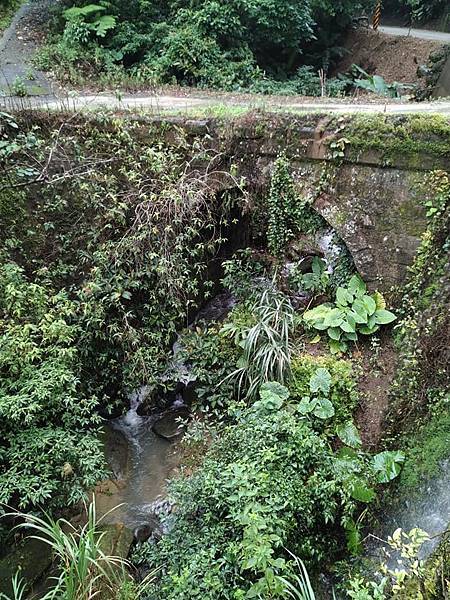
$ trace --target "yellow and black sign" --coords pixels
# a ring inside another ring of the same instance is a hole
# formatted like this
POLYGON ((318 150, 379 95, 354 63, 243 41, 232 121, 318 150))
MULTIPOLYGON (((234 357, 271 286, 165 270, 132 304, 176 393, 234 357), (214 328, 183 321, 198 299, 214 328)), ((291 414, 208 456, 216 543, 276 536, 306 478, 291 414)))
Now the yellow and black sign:
POLYGON ((378 30, 380 23, 381 19, 382 7, 382 0, 378 0, 373 17, 373 30, 378 30))

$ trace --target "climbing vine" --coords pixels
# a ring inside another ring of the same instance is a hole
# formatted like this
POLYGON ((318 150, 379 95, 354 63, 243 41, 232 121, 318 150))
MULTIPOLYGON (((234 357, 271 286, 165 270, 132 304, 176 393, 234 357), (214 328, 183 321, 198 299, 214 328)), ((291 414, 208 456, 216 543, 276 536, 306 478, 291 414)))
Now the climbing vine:
POLYGON ((300 198, 295 186, 290 170, 290 163, 284 154, 275 161, 267 203, 269 216, 267 236, 269 249, 273 255, 279 257, 295 234, 300 232, 307 233, 312 233, 324 226, 324 220, 311 206, 309 200, 300 198))

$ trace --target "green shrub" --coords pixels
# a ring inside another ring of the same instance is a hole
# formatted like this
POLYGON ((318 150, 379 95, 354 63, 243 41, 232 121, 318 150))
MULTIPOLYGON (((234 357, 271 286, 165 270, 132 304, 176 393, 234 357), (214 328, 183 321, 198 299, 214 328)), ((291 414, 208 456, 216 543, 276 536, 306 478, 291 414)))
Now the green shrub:
POLYGON ((251 321, 237 322, 232 319, 222 327, 221 333, 233 339, 239 353, 237 367, 225 380, 235 382, 240 395, 245 394, 247 398, 253 399, 261 385, 266 382, 272 380, 284 383, 289 379, 292 344, 292 337, 295 326, 295 315, 294 310, 288 298, 274 287, 270 285, 259 290, 259 296, 256 292, 246 307, 251 321))
POLYGON ((234 383, 225 380, 235 368, 238 360, 238 352, 231 340, 220 331, 221 325, 212 325, 204 329, 199 327, 182 333, 180 337, 180 357, 189 365, 191 378, 195 381, 195 392, 197 400, 202 410, 207 411, 211 410, 220 414, 227 406, 233 397, 234 383))
POLYGON ((335 410, 335 422, 342 423, 352 418, 352 414, 358 402, 358 394, 354 371, 351 361, 340 359, 330 356, 313 356, 308 354, 304 354, 293 359, 291 367, 292 376, 290 386, 292 397, 299 400, 304 397, 310 395, 310 379, 318 369, 326 369, 331 376, 328 396, 335 410))
MULTIPOLYGON (((321 60, 325 49, 336 44, 352 17, 367 0, 363 0, 357 4, 342 0, 333 3, 310 0, 300 3, 295 0, 281 0, 275 4, 267 0, 209 0, 193 4, 188 0, 176 0, 149 2, 134 0, 126 3, 116 0, 109 2, 107 6, 82 3, 76 0, 66 0, 57 10, 60 16, 55 19, 57 36, 52 45, 59 46, 59 53, 69 58, 69 54, 60 46, 60 42, 74 53, 66 66, 77 66, 83 71, 98 75, 83 55, 87 49, 92 56, 95 45, 103 51, 97 55, 104 57, 103 71, 111 70, 111 58, 130 72, 135 72, 142 66, 152 82, 215 87, 232 90, 244 89, 264 78, 263 72, 268 72, 268 80, 289 79, 301 63, 303 51, 315 39, 316 48, 310 62, 326 69, 333 56, 329 51, 326 61, 321 60), (329 34, 319 38, 318 33, 325 28, 329 34)), ((317 76, 308 67, 300 71, 295 79, 287 84, 292 89, 316 92, 317 76)), ((77 78, 77 68, 70 73, 77 78)), ((330 91, 337 88, 334 84, 329 86, 330 91)))
MULTIPOLYGON (((283 598, 284 586, 277 576, 290 573, 289 557, 282 548, 287 548, 312 564, 328 559, 338 547, 340 525, 352 516, 355 505, 348 476, 341 477, 333 452, 325 440, 313 432, 305 420, 297 417, 286 404, 287 389, 270 384, 272 392, 262 390, 261 400, 252 407, 239 411, 237 421, 227 426, 214 443, 200 469, 191 477, 172 481, 171 494, 177 505, 172 530, 156 545, 144 544, 136 550, 134 562, 162 566, 162 576, 153 597, 165 600, 183 598, 225 599, 246 598, 283 598)), ((366 468, 361 460, 359 469, 362 473, 366 468)))
POLYGON ((86 489, 106 475, 100 446, 95 427, 99 422, 96 397, 84 397, 80 383, 81 365, 77 343, 81 330, 74 324, 76 307, 62 290, 57 293, 28 281, 19 267, 13 263, 6 263, 0 266, 0 400, 0 437, 2 441, 0 452, 0 503, 30 508, 45 504, 52 508, 76 504, 84 495, 86 489))
POLYGON ((384 298, 379 292, 369 295, 365 284, 359 275, 354 275, 346 288, 337 287, 335 304, 328 303, 320 305, 304 313, 303 318, 306 326, 320 332, 326 330, 329 340, 330 350, 334 353, 344 352, 348 350, 349 343, 358 341, 358 333, 365 335, 371 335, 379 330, 380 326, 391 323, 396 319, 395 315, 386 309, 386 304, 384 298))

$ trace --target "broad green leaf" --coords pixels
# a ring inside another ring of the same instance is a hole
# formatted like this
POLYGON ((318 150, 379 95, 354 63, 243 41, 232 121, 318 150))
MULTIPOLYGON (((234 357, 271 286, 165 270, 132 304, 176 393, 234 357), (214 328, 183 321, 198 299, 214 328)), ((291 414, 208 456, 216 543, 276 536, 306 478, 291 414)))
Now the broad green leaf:
POLYGON ((364 335, 371 335, 375 333, 379 330, 379 326, 377 325, 376 324, 373 328, 366 326, 361 327, 359 331, 364 335))
POLYGON ((370 329, 374 327, 375 327, 376 323, 377 325, 376 321, 375 312, 374 314, 370 316, 367 323, 367 327, 370 329))
POLYGON ((359 312, 353 310, 347 314, 347 318, 348 320, 350 316, 355 322, 355 324, 366 324, 367 322, 367 313, 364 307, 361 308, 363 309, 359 312), (364 313, 361 312, 364 311, 364 313))
POLYGON ((326 395, 329 393, 331 385, 331 375, 329 371, 325 368, 318 368, 315 372, 310 379, 310 389, 312 393, 316 393, 320 391, 326 395))
POLYGON ((349 294, 346 289, 343 288, 339 286, 336 292, 336 300, 338 304, 344 305, 349 304, 347 303, 352 302, 353 298, 352 294, 349 294))
POLYGON ((332 354, 337 354, 342 353, 347 351, 348 347, 346 343, 344 342, 330 339, 329 343, 329 347, 332 354))
POLYGON ((353 304, 352 307, 352 315, 353 317, 355 312, 362 320, 358 320, 354 317, 357 323, 367 323, 368 317, 369 317, 367 308, 361 299, 356 299, 353 304))
POLYGON ((347 315, 346 319, 343 322, 340 326, 340 327, 344 332, 349 333, 355 333, 356 329, 356 325, 355 321, 352 316, 347 315))
POLYGON ((376 311, 375 315, 376 323, 380 325, 385 325, 391 323, 396 320, 396 315, 393 313, 387 310, 384 309, 380 309, 376 311))
POLYGON ((343 321, 343 313, 339 308, 335 308, 329 311, 329 312, 324 319, 324 324, 328 327, 339 327, 340 325, 343 321))
POLYGON ((308 414, 312 411, 315 406, 315 402, 311 401, 310 397, 306 396, 304 396, 299 403, 297 407, 297 409, 299 413, 304 415, 308 414))
POLYGON ((313 309, 306 311, 303 315, 303 319, 307 321, 313 321, 325 318, 331 310, 330 306, 324 305, 317 306, 313 309))
POLYGON ((352 488, 351 493, 351 497, 356 500, 361 502, 370 503, 375 499, 376 495, 373 489, 367 486, 367 485, 363 480, 355 478, 351 484, 352 488))
POLYGON ((329 328, 327 331, 328 334, 331 339, 336 340, 340 340, 341 336, 341 329, 337 328, 329 328))
POLYGON ((400 473, 402 464, 405 460, 405 455, 400 451, 385 451, 373 456, 372 465, 377 475, 377 481, 380 483, 386 483, 396 478, 400 473))
POLYGON ((321 336, 319 335, 317 335, 308 342, 311 344, 316 344, 320 342, 321 340, 321 336))
POLYGON ((348 289, 352 294, 356 295, 363 294, 365 293, 367 289, 365 284, 361 277, 358 275, 354 275, 350 280, 349 284, 348 285, 348 289))
POLYGON ((374 314, 376 310, 376 302, 371 296, 365 295, 362 297, 362 301, 366 309, 369 316, 374 314))
POLYGON ((336 432, 341 441, 348 446, 352 448, 357 448, 361 447, 362 443, 359 433, 355 425, 350 421, 340 426, 339 425, 336 432))
POLYGON ((321 419, 327 419, 333 417, 335 413, 335 410, 331 402, 327 399, 319 399, 312 413, 317 417, 321 419))
POLYGON ((340 340, 344 339, 347 341, 352 341, 356 342, 358 338, 356 333, 345 333, 344 336, 345 337, 340 340))

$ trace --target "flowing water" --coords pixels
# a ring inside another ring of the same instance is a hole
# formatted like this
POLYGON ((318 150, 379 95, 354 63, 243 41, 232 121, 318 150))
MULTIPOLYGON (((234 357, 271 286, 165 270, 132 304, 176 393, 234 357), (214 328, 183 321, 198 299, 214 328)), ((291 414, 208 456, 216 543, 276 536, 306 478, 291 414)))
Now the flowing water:
POLYGON ((421 549, 420 558, 424 559, 428 558, 438 545, 441 539, 441 534, 447 531, 450 525, 450 459, 442 462, 440 473, 432 480, 420 486, 413 497, 404 501, 397 507, 384 515, 382 531, 384 539, 398 528, 402 529, 407 533, 414 528, 420 528, 429 534, 431 540, 423 545, 421 549))
MULTIPOLYGON (((150 393, 150 388, 143 386, 129 396, 130 407, 127 413, 109 422, 107 436, 106 453, 116 479, 106 483, 97 494, 97 501, 100 515, 115 509, 104 518, 106 523, 122 523, 135 531, 142 527, 154 522, 158 514, 170 512, 170 506, 164 500, 167 481, 179 461, 176 444, 156 434, 153 429, 162 418, 166 421, 165 425, 169 430, 176 431, 178 424, 177 418, 180 414, 184 417, 187 410, 180 392, 166 411, 148 416, 138 415, 138 409, 150 393)), ((196 326, 202 322, 220 321, 234 306, 237 301, 228 293, 224 292, 211 300, 198 312, 191 326, 196 326)), ((177 383, 180 390, 194 381, 188 366, 184 361, 181 354, 181 342, 179 337, 174 344, 172 356, 168 362, 167 376, 162 378, 177 383)))
POLYGON ((122 523, 132 529, 148 524, 153 519, 162 498, 166 484, 171 472, 177 464, 176 445, 158 435, 151 429, 159 417, 159 415, 143 416, 138 415, 137 410, 146 396, 147 389, 143 388, 130 396, 130 409, 126 414, 110 422, 109 427, 109 437, 116 442, 119 436, 126 440, 125 451, 125 459, 121 461, 121 466, 112 464, 118 478, 114 483, 113 494, 102 494, 102 514, 116 506, 121 505, 106 517, 106 522, 115 523, 122 523))

